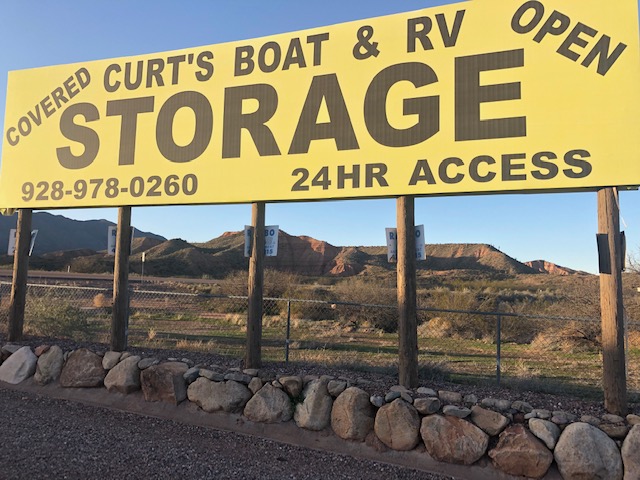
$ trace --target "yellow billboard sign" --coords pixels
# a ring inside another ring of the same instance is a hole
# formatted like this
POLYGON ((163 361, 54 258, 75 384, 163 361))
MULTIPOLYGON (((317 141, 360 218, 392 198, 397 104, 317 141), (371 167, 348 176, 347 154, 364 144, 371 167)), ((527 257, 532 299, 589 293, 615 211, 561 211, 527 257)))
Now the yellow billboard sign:
POLYGON ((0 206, 15 208, 43 208, 139 205, 233 203, 422 195, 574 190, 640 184, 639 88, 640 66, 637 0, 567 2, 556 0, 479 0, 270 37, 155 54, 9 72, 0 184, 0 206))

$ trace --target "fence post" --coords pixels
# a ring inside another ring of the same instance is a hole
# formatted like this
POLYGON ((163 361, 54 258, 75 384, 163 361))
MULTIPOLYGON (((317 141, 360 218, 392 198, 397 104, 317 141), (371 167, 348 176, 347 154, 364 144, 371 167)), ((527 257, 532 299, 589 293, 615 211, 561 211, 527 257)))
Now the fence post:
POLYGON ((22 340, 23 336, 25 307, 26 303, 27 285, 29 254, 31 239, 32 209, 20 209, 18 212, 18 217, 16 229, 16 247, 14 253, 13 277, 10 298, 8 320, 8 341, 17 341, 22 340))
POLYGON ((291 310, 291 301, 292 300, 288 299, 287 308, 287 321, 286 332, 285 355, 285 362, 288 367, 289 361, 290 338, 290 332, 291 310))
POLYGON ((496 373, 497 385, 500 386, 501 382, 501 324, 502 316, 498 314, 496 322, 496 373))
POLYGON ((244 364, 245 368, 260 368, 262 364, 261 355, 262 333, 263 301, 265 235, 265 202, 257 202, 252 205, 252 225, 254 229, 253 240, 249 267, 248 294, 247 339, 244 364))
POLYGON ((131 245, 131 207, 119 207, 114 272, 113 297, 113 303, 111 327, 111 349, 114 351, 126 351, 128 342, 129 300, 129 256, 131 245))

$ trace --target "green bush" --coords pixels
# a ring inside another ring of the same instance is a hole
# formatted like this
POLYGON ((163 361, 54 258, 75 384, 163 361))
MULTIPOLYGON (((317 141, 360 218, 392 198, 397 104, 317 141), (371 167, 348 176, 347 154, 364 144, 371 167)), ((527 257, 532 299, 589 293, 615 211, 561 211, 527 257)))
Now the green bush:
POLYGON ((76 340, 91 340, 94 333, 89 318, 89 313, 74 305, 65 299, 51 295, 37 296, 28 296, 25 312, 25 323, 28 333, 40 336, 56 338, 70 338, 76 340))

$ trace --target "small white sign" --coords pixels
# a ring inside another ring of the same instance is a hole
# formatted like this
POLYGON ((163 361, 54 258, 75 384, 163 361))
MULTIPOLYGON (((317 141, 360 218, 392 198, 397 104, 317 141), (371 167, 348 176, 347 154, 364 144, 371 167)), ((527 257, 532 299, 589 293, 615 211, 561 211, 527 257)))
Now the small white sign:
POLYGON ((146 252, 142 252, 142 263, 144 263, 146 259, 146 252))
MULTIPOLYGON (((270 257, 276 257, 278 252, 279 226, 265 226, 265 256, 270 257)), ((251 256, 253 237, 254 227, 250 226, 245 226, 244 233, 245 240, 244 251, 244 256, 248 258, 251 256)))
MULTIPOLYGON (((16 239, 17 229, 11 229, 9 233, 9 238, 7 254, 12 257, 15 253, 16 243, 16 239)), ((29 256, 33 255, 32 254, 38 232, 38 230, 32 230, 31 235, 30 243, 29 256)))
POLYGON ((270 257, 277 257, 278 251, 279 226, 265 226, 265 256, 270 257))
MULTIPOLYGON (((393 263, 397 261, 397 228, 386 228, 387 257, 389 262, 393 263)), ((424 225, 415 226, 415 235, 416 257, 417 262, 426 260, 425 245, 424 225)))
POLYGON ((108 238, 107 251, 108 255, 115 255, 116 249, 116 240, 117 226, 109 226, 108 229, 108 238))

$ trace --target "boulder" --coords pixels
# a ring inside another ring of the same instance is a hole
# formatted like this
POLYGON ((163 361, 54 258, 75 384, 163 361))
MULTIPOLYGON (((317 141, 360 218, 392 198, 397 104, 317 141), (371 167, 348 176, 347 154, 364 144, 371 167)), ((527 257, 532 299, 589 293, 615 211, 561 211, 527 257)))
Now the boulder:
POLYGON ((333 398, 336 398, 346 390, 347 386, 347 382, 343 380, 330 380, 327 386, 329 393, 333 398))
POLYGON ((28 346, 25 346, 18 349, 5 360, 0 367, 0 381, 1 381, 11 384, 18 384, 35 374, 36 368, 38 358, 28 346))
POLYGON ((463 404, 463 397, 461 393, 442 390, 438 392, 438 396, 441 401, 443 405, 459 404, 463 404))
POLYGON ((102 360, 102 365, 105 370, 110 370, 116 366, 121 359, 122 355, 122 352, 111 351, 107 351, 104 356, 102 360))
POLYGON ((187 398, 186 383, 183 377, 188 368, 186 364, 181 362, 169 362, 151 366, 141 372, 141 385, 145 400, 150 402, 161 401, 176 405, 187 398))
POLYGON ((554 451, 554 456, 561 474, 565 480, 574 479, 622 480, 622 460, 620 452, 615 442, 598 428, 586 423, 578 422, 567 426, 562 433, 554 451))
POLYGON ((413 404, 419 413, 425 415, 430 415, 438 412, 441 407, 441 403, 439 399, 435 397, 431 397, 427 398, 419 398, 415 399, 413 404))
POLYGON ((549 421, 541 419, 531 419, 529 422, 529 429, 536 437, 543 441, 548 448, 553 451, 561 434, 559 427, 555 424, 549 421))
POLYGON ((329 426, 331 418, 331 413, 333 404, 333 400, 327 389, 328 379, 319 379, 312 381, 305 386, 302 394, 303 402, 296 405, 294 415, 294 419, 298 427, 314 431, 319 431, 324 429, 329 426))
POLYGON ((86 349, 82 348, 71 353, 63 367, 60 378, 60 386, 68 388, 83 388, 102 387, 106 372, 102 366, 102 357, 86 349))
POLYGON ((252 395, 248 388, 243 384, 234 381, 222 382, 214 382, 202 377, 200 377, 188 387, 187 393, 189 400, 195 403, 205 411, 210 413, 218 411, 224 411, 228 413, 232 413, 241 412, 244 407, 252 395))
POLYGON ((532 478, 542 478, 547 472, 553 461, 553 455, 541 441, 522 425, 512 425, 501 433, 496 447, 489 451, 489 457, 491 457, 496 468, 508 474, 516 476, 524 476, 532 478))
POLYGON ((295 398, 299 397, 302 391, 303 385, 303 379, 299 376, 284 376, 279 379, 279 383, 283 386, 284 390, 288 393, 291 398, 295 398))
POLYGON ((392 402, 381 407, 377 412, 374 423, 374 430, 379 439, 388 447, 394 450, 403 451, 413 450, 417 445, 419 441, 420 418, 416 409, 411 405, 401 399, 397 399, 392 402))
POLYGON ((64 361, 64 357, 62 349, 58 346, 54 345, 44 352, 38 358, 34 380, 38 385, 46 385, 54 381, 58 380, 61 374, 64 361))
POLYGON ((258 377, 253 377, 251 381, 248 386, 249 390, 255 395, 262 387, 263 385, 263 381, 258 377))
POLYGON ((460 407, 453 405, 446 405, 443 409, 443 414, 447 416, 454 416, 458 418, 466 418, 471 414, 471 410, 465 407, 460 407))
POLYGON ((481 458, 488 448, 489 436, 479 428, 467 421, 456 417, 437 415, 423 417, 420 433, 428 452, 434 459, 443 462, 467 465, 471 465, 481 458))
POLYGON ((636 480, 640 479, 640 425, 636 423, 630 431, 622 445, 622 456, 624 467, 624 480, 636 480))
POLYGON ((498 436, 509 424, 509 419, 497 412, 483 408, 479 406, 474 406, 471 410, 471 416, 470 418, 473 423, 490 436, 498 436))
POLYGON ((13 344, 5 344, 0 350, 0 363, 4 361, 9 358, 12 354, 16 352, 21 348, 24 348, 19 345, 13 344))
POLYGON ((266 423, 276 423, 290 421, 293 415, 293 408, 290 398, 284 391, 269 384, 265 384, 247 403, 244 409, 244 416, 253 422, 266 423))
POLYGON ((104 380, 104 384, 109 392, 117 391, 123 394, 128 394, 140 390, 141 386, 140 373, 141 371, 138 366, 138 362, 142 359, 138 356, 130 356, 121 361, 109 370, 104 380))
POLYGON ((374 427, 375 412, 374 408, 370 401, 368 393, 356 387, 350 387, 340 394, 334 402, 331 413, 331 427, 338 437, 347 440, 354 440, 363 442, 374 427))

